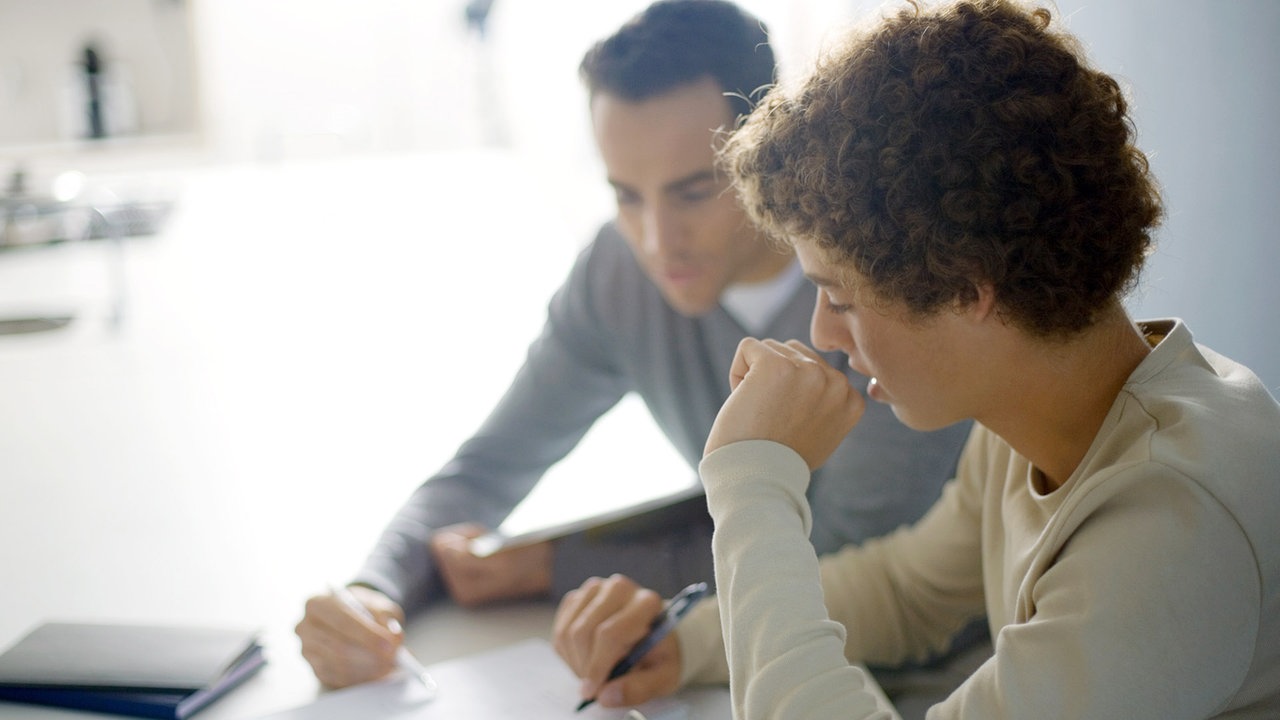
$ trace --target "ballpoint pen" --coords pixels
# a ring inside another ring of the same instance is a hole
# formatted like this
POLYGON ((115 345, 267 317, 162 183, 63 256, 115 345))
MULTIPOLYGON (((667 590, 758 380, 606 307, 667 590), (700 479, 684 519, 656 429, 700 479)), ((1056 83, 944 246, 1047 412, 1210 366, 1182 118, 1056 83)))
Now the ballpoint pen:
MULTIPOLYGON (((669 601, 662 612, 654 620, 648 632, 627 655, 612 668, 607 677, 606 682, 613 680, 627 673, 650 651, 673 630, 683 616, 701 599, 707 594, 708 586, 704 581, 687 586, 669 601)), ((583 700, 577 707, 577 711, 581 711, 596 701, 594 697, 583 700)))
MULTIPOLYGON (((411 654, 407 648, 402 645, 397 649, 396 658, 396 664, 404 672, 418 679, 433 696, 438 687, 436 682, 418 660, 411 654)), ((378 622, 371 611, 359 601, 347 587, 338 585, 330 586, 331 593, 340 601, 349 608, 367 619, 378 622)), ((398 626, 398 622, 393 619, 392 622, 398 626)), ((393 632, 399 627, 392 627, 393 632)))

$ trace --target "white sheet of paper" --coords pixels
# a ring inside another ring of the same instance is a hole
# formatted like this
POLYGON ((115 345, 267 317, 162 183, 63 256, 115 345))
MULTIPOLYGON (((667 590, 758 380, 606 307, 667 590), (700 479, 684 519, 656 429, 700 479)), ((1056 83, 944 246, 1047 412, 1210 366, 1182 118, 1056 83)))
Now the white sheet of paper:
MULTIPOLYGON (((425 720, 465 718, 475 720, 626 720, 629 711, 591 706, 579 713, 574 711, 580 700, 577 680, 544 639, 532 639, 491 651, 431 665, 428 669, 440 688, 433 699, 418 681, 402 676, 322 694, 312 703, 264 717, 260 720, 350 720, 354 718, 376 718, 380 720, 425 720)), ((731 720, 731 703, 727 688, 696 688, 637 707, 647 720, 731 720)))

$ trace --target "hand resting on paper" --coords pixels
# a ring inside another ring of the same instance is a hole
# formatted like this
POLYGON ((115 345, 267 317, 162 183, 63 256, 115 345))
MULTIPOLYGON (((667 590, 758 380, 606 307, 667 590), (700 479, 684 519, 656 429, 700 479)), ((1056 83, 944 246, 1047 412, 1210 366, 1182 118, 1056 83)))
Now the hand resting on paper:
POLYGON ((553 646, 558 654, 582 681, 580 691, 583 699, 594 697, 603 707, 627 707, 672 694, 678 689, 681 670, 680 648, 675 635, 669 635, 657 644, 629 673, 606 683, 609 672, 648 632, 654 620, 663 610, 663 600, 658 593, 640 586, 631 579, 621 575, 614 575, 606 579, 595 577, 587 579, 579 588, 566 593, 557 610, 553 625, 553 646))
POLYGON ((545 596, 550 591, 552 579, 552 547, 550 541, 507 549, 486 557, 477 557, 470 549, 470 541, 487 533, 488 529, 476 523, 464 523, 443 528, 434 533, 430 541, 431 550, 451 598, 460 606, 473 607, 496 601, 545 596))
POLYGON ((403 641, 404 611, 386 595, 367 587, 351 586, 350 592, 373 616, 373 621, 347 605, 340 598, 328 593, 314 596, 307 601, 304 616, 294 629, 301 642, 301 652, 322 684, 332 688, 340 688, 385 677, 396 668, 396 653, 403 641))

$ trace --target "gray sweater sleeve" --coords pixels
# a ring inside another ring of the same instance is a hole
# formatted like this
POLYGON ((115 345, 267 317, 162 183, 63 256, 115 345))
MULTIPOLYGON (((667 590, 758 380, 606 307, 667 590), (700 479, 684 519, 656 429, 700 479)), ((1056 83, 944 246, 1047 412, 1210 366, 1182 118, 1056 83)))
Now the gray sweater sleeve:
MULTIPOLYGON (((708 432, 729 391, 729 369, 738 344, 747 333, 722 307, 693 318, 673 311, 646 276, 617 230, 608 224, 580 256, 569 277, 551 301, 547 322, 506 394, 483 425, 444 468, 417 489, 383 534, 355 580, 383 590, 409 611, 444 593, 426 545, 432 530, 457 522, 476 521, 495 528, 556 461, 567 455, 594 422, 628 392, 637 392, 669 441, 688 462, 692 479, 708 432)), ((951 474, 968 429, 965 424, 930 433, 918 433, 903 426, 886 406, 872 405, 858 427, 813 478, 809 498, 814 509, 812 543, 821 555, 916 520, 932 503, 951 474)), ((552 590, 558 593, 576 586, 588 575, 622 572, 666 593, 711 576, 710 518, 702 501, 646 517, 621 529, 607 528, 562 540, 556 547, 552 590)), ((807 339, 814 290, 797 288, 764 332, 777 339, 807 339)), ((828 353, 827 359, 846 371, 859 390, 867 381, 849 370, 845 356, 828 353)), ((607 482, 645 482, 622 471, 607 482)))
POLYGON ((546 325, 528 350, 527 358, 506 393, 483 424, 442 469, 417 488, 384 531, 353 581, 380 589, 410 612, 445 594, 426 542, 434 530, 457 522, 474 521, 495 528, 528 493, 545 471, 573 448, 595 420, 615 404, 629 388, 627 379, 612 360, 611 342, 594 314, 591 283, 599 281, 596 242, 582 252, 569 275, 550 303, 546 325))

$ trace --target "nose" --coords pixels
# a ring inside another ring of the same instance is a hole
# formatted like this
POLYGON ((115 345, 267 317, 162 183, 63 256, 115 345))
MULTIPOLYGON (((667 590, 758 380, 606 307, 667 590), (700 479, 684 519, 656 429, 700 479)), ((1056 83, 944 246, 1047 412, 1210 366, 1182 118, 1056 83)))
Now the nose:
POLYGON ((642 246, 645 252, 650 255, 662 255, 670 253, 679 247, 680 239, 679 225, 673 211, 659 203, 655 203, 646 208, 642 216, 642 226, 641 230, 642 246))
POLYGON ((822 290, 817 290, 814 309, 812 314, 810 331, 812 345, 821 352, 840 351, 851 353, 852 349, 852 337, 844 321, 844 316, 830 311, 828 300, 822 290))

